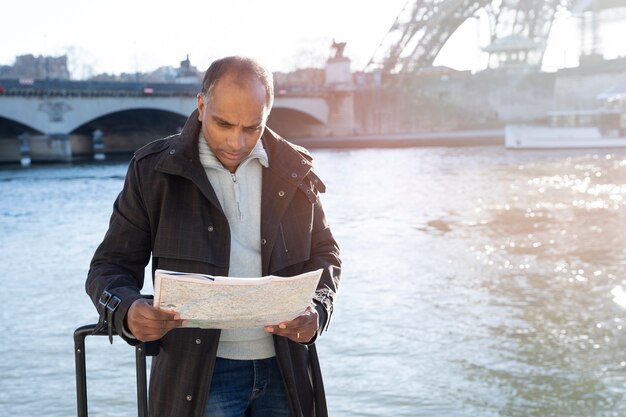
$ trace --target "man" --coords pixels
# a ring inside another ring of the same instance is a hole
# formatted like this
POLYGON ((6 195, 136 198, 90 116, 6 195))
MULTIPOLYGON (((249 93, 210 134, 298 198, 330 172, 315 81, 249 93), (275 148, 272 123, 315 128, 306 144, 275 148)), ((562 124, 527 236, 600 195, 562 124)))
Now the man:
POLYGON ((327 416, 323 387, 314 341, 328 326, 339 281, 340 268, 339 251, 326 220, 318 195, 326 188, 312 170, 311 157, 307 151, 284 140, 265 127, 273 102, 273 85, 271 73, 250 58, 229 57, 214 62, 206 72, 201 91, 197 96, 198 108, 188 119, 181 133, 150 143, 135 153, 130 165, 123 189, 115 202, 109 228, 91 263, 85 289, 100 312, 101 325, 115 331, 132 345, 141 341, 158 343, 159 352, 152 362, 149 396, 150 416, 327 416), (323 272, 311 308, 291 321, 253 329, 228 330, 185 328, 178 313, 155 308, 148 297, 140 295, 145 268, 151 256, 153 270, 162 269, 236 277, 275 275, 290 276, 322 268, 323 272))

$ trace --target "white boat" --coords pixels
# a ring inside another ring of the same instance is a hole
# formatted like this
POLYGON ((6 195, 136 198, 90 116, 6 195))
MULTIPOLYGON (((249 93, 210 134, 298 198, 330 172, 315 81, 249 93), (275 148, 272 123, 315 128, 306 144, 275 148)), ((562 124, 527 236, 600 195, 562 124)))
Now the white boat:
POLYGON ((626 147, 626 137, 618 135, 616 131, 609 134, 603 134, 599 128, 591 126, 582 127, 561 127, 518 125, 507 125, 505 128, 505 146, 510 149, 548 149, 571 148, 605 148, 626 147))

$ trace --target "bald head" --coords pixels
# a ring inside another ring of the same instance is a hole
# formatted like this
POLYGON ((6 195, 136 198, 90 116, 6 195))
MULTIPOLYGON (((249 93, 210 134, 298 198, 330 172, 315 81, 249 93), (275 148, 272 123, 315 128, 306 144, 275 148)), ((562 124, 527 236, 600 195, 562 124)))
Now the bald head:
POLYGON ((210 101, 215 86, 219 80, 226 77, 242 87, 248 86, 251 81, 259 81, 264 87, 266 94, 266 102, 268 110, 272 107, 274 97, 273 80, 271 72, 254 59, 245 57, 235 56, 220 59, 213 62, 208 69, 205 74, 202 85, 202 94, 210 101))

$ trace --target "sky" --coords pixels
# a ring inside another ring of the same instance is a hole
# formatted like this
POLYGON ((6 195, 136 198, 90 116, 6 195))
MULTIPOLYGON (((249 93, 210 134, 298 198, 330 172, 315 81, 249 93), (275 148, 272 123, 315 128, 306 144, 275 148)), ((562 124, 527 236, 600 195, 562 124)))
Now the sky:
POLYGON ((164 65, 178 66, 188 53, 193 66, 204 69, 215 59, 232 54, 248 55, 259 59, 273 71, 288 70, 312 60, 324 60, 329 54, 333 37, 338 41, 348 41, 345 53, 353 59, 353 67, 358 68, 365 65, 400 11, 406 0, 251 0, 201 1, 183 0, 169 1, 125 0, 94 1, 74 0, 9 0, 2 5, 2 21, 0 25, 0 65, 11 65, 17 55, 31 53, 35 55, 61 55, 68 52, 82 62, 75 71, 81 73, 81 66, 92 66, 96 73, 107 72, 111 73, 149 71, 164 65))
MULTIPOLYGON (((150 1, 144 0, 120 0, 98 1, 72 0, 7 0, 2 6, 2 21, 0 25, 0 65, 12 65, 16 55, 28 54, 57 56, 68 53, 70 70, 73 78, 81 78, 98 73, 147 72, 162 66, 177 66, 188 54, 192 64, 202 71, 216 58, 237 54, 256 57, 273 71, 288 71, 298 67, 319 65, 330 55, 332 39, 348 42, 344 53, 352 60, 352 70, 363 69, 407 0, 203 0, 150 1)), ((441 52, 435 63, 458 69, 476 70, 486 66, 485 55, 480 53, 479 45, 485 43, 485 31, 481 32, 477 19, 472 19, 461 27, 441 52)), ((572 34, 562 30, 551 47, 549 67, 571 66, 577 63, 577 52, 573 49, 572 34)))

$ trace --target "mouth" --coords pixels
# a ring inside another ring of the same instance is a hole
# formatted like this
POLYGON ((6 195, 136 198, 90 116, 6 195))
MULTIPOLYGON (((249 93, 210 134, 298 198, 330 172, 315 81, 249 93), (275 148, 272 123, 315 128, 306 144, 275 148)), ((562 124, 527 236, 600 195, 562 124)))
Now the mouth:
POLYGON ((222 154, 225 159, 232 161, 237 162, 244 158, 245 154, 246 153, 235 153, 226 151, 222 151, 222 154))

